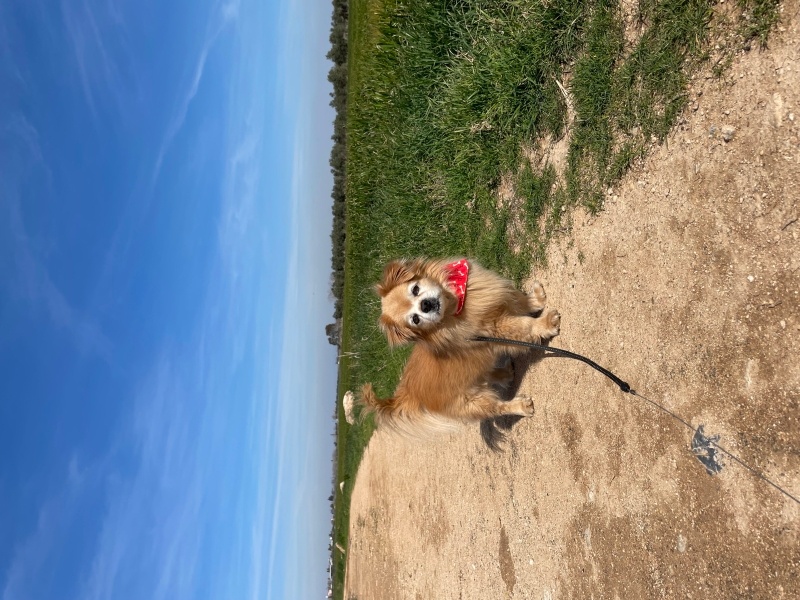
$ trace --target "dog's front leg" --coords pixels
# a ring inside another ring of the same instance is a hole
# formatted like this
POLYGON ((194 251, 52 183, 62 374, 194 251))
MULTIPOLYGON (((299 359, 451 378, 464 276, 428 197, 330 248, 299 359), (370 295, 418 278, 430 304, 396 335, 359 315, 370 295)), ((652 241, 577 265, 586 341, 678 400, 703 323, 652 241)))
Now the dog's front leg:
POLYGON ((529 292, 526 295, 526 299, 529 313, 537 315, 541 314, 546 305, 547 296, 543 286, 539 281, 534 281, 529 292))
MULTIPOLYGON (((497 333, 496 337, 528 342, 539 343, 546 341, 558 335, 560 328, 560 313, 554 309, 546 309, 539 317, 519 316, 509 316, 501 318, 496 325, 497 333)), ((517 354, 525 352, 525 348, 518 348, 517 354)), ((511 347, 505 347, 506 352, 511 347)))

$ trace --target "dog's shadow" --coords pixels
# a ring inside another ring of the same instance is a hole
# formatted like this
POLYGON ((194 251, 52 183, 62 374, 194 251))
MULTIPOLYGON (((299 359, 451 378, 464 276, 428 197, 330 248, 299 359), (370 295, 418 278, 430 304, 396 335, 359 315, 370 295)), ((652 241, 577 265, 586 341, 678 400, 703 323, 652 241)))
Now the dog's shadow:
MULTIPOLYGON (((525 417, 514 415, 505 415, 497 418, 483 420, 480 424, 480 431, 483 441, 492 451, 499 452, 503 450, 503 445, 506 439, 506 434, 511 431, 516 424, 525 417)), ((496 388, 504 401, 510 401, 515 397, 522 383, 524 376, 530 367, 544 358, 545 352, 537 350, 525 355, 514 357, 511 361, 514 368, 514 379, 508 386, 496 388)))

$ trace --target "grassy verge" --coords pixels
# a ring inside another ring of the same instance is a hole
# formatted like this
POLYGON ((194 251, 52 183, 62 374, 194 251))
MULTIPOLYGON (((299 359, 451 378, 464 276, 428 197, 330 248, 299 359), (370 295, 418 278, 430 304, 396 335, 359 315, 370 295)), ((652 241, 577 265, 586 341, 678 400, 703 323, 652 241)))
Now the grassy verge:
MULTIPOLYGON (((350 7, 347 167, 347 240, 339 397, 371 380, 380 396, 391 394, 407 352, 389 352, 375 325, 380 305, 371 288, 386 261, 399 256, 468 255, 519 282, 529 274, 531 266, 543 260, 545 245, 577 204, 599 211, 606 191, 654 144, 664 139, 685 107, 688 78, 701 65, 724 64, 737 52, 764 41, 779 12, 776 0, 740 0, 723 5, 711 0, 642 0, 626 14, 615 0, 439 0, 355 0, 350 7)), ((345 485, 335 504, 335 541, 346 549, 350 494, 361 455, 373 430, 370 422, 348 427, 340 413, 338 475, 345 485)), ((334 597, 342 598, 344 555, 334 548, 334 597)))
MULTIPOLYGON (((333 540, 331 563, 331 580, 334 598, 342 600, 346 570, 346 549, 348 545, 348 533, 351 496, 356 474, 361 458, 374 429, 373 423, 368 421, 356 423, 353 427, 347 423, 341 401, 337 408, 336 487, 334 491, 333 540)), ((348 90, 360 89, 366 65, 369 64, 369 49, 377 36, 377 20, 375 16, 381 5, 375 0, 351 0, 349 4, 348 45, 348 90)), ((353 277, 347 277, 358 268, 358 262, 353 260, 354 251, 346 249, 344 286, 337 397, 340 401, 348 389, 358 389, 356 385, 359 375, 358 356, 353 354, 358 345, 352 333, 352 325, 359 320, 354 311, 356 307, 352 300, 354 293, 353 277)), ((352 249, 350 226, 352 219, 347 219, 346 248, 352 249)), ((348 122, 351 117, 348 109, 348 122)))

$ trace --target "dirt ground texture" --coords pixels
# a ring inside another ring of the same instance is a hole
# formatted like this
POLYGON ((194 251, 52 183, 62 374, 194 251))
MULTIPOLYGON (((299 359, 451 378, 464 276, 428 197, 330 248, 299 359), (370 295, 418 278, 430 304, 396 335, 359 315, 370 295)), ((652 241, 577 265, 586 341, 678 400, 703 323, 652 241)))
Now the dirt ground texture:
MULTIPOLYGON (((576 361, 538 356, 523 374, 517 394, 535 398, 537 415, 513 424, 501 452, 490 451, 477 426, 431 442, 409 441, 381 431, 372 438, 361 465, 352 498, 345 599, 387 599, 726 598, 800 598, 800 506, 727 458, 720 474, 711 477, 690 451, 691 431, 576 361)), ((612 190, 600 215, 574 214, 572 232, 550 247, 547 268, 535 274, 548 291, 548 303, 562 311, 562 333, 552 344, 588 355, 629 382, 635 389, 720 438, 720 443, 800 498, 800 54, 799 3, 786 2, 782 20, 765 51, 754 49, 736 59, 723 81, 697 76, 690 90, 690 105, 675 132, 612 190)))

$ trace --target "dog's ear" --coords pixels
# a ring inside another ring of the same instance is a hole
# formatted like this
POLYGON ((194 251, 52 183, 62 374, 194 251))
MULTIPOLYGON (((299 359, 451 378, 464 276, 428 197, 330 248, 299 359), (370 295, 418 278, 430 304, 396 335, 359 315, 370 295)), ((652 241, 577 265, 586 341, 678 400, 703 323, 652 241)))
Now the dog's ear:
POLYGON ((397 323, 386 315, 381 315, 378 323, 380 329, 385 336, 390 346, 394 347, 403 345, 415 341, 418 337, 418 333, 406 326, 397 323))
POLYGON ((416 275, 416 261, 400 260, 394 260, 387 264, 385 268, 380 282, 375 286, 375 290, 380 297, 384 297, 387 294, 395 287, 400 284, 406 283, 414 279, 416 275))

